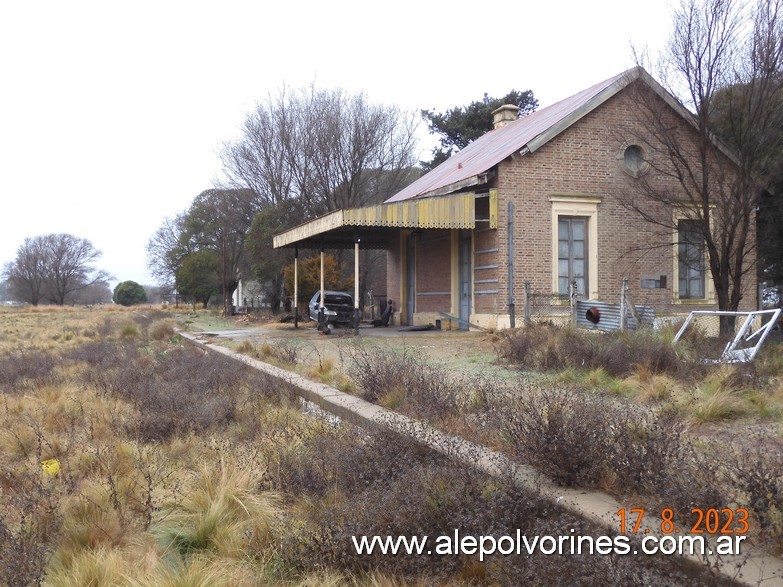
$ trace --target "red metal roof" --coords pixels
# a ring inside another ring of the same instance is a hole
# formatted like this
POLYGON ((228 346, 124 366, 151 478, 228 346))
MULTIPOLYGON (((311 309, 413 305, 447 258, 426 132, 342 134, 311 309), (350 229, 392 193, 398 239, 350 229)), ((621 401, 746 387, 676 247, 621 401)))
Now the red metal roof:
POLYGON ((448 186, 462 182, 486 172, 511 154, 518 152, 549 131, 558 131, 550 137, 545 137, 545 142, 572 124, 582 116, 626 86, 629 81, 639 76, 637 70, 630 70, 617 75, 554 104, 536 111, 498 129, 490 131, 455 154, 443 163, 386 201, 393 202, 426 196, 448 186), (563 127, 558 130, 558 123, 563 127))

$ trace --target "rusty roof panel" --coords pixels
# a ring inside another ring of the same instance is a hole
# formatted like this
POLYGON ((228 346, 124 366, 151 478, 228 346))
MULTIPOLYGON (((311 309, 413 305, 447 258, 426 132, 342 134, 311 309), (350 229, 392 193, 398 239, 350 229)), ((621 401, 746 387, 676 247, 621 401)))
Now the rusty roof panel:
POLYGON ((559 123, 567 122, 559 132, 577 120, 618 91, 637 75, 636 70, 632 70, 617 75, 550 106, 536 111, 498 129, 490 131, 455 154, 446 161, 386 201, 388 203, 423 197, 430 193, 484 174, 501 161, 510 155, 521 150, 537 138, 558 129, 559 123))

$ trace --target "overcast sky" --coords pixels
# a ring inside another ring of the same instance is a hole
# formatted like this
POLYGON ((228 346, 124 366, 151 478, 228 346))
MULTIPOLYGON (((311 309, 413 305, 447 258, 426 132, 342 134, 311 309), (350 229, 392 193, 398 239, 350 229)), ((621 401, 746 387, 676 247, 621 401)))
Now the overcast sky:
POLYGON ((521 2, 370 1, 296 2, 232 1, 62 1, 14 2, 0 1, 0 267, 12 259, 26 237, 65 231, 90 240, 103 254, 98 265, 122 280, 153 284, 146 268, 146 243, 165 217, 186 209, 197 194, 213 185, 221 177, 220 145, 237 137, 247 111, 284 85, 296 88, 314 83, 323 88, 341 87, 353 93, 364 92, 370 100, 416 111, 426 107, 442 110, 481 98, 485 92, 496 98, 512 90, 532 90, 543 107, 634 66, 631 45, 657 52, 670 34, 671 4, 665 0, 636 3, 618 0, 521 2))

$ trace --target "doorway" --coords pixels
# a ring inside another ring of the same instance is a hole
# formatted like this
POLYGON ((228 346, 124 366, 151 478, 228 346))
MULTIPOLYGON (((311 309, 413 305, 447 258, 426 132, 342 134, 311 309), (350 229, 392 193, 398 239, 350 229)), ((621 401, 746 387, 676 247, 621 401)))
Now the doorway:
POLYGON ((472 289, 472 236, 470 231, 465 230, 461 230, 459 234, 459 326, 460 330, 469 330, 469 322, 471 311, 472 289))
POLYGON ((406 246, 406 301, 405 316, 407 325, 413 325, 413 319, 415 307, 415 250, 414 237, 412 234, 407 237, 406 246))

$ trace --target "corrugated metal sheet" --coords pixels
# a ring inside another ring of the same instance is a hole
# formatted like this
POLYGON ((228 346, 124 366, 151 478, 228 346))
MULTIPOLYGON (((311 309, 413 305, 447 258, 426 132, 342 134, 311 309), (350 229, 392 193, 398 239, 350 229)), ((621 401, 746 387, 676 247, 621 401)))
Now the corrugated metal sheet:
POLYGON ((557 103, 529 114, 514 122, 487 133, 464 148, 437 167, 387 200, 387 202, 397 202, 419 197, 426 197, 426 194, 485 173, 508 156, 521 150, 538 137, 558 127, 558 123, 567 121, 561 131, 620 90, 638 73, 635 69, 617 75, 557 103))
MULTIPOLYGON (((610 331, 617 331, 620 327, 620 304, 613 304, 590 300, 579 300, 577 303, 577 327, 591 330, 610 331), (600 321, 596 324, 587 319, 587 311, 595 307, 600 312, 600 321)), ((644 326, 652 326, 655 316, 655 312, 653 308, 644 306, 635 306, 644 326)), ((626 328, 629 330, 635 330, 639 327, 630 312, 627 312, 626 319, 626 328)))
MULTIPOLYGON (((273 244, 275 248, 284 247, 343 227, 373 227, 470 229, 475 228, 475 195, 473 192, 443 197, 384 204, 356 209, 339 210, 300 225, 274 237, 273 244)), ((495 202, 495 215, 497 206, 495 202)))
POLYGON ((359 226, 369 226, 431 228, 475 228, 475 208, 474 201, 475 197, 473 193, 452 196, 384 204, 376 206, 347 210, 343 211, 345 224, 359 226))

